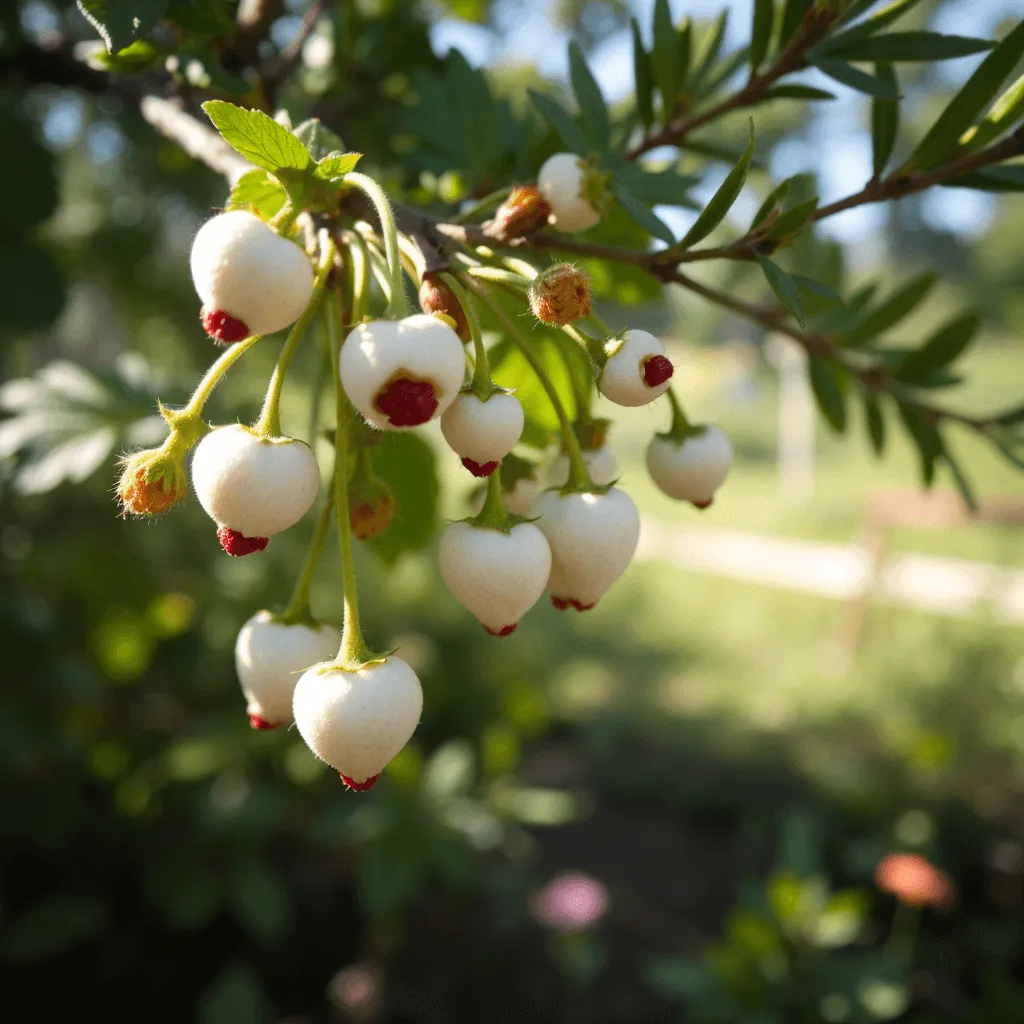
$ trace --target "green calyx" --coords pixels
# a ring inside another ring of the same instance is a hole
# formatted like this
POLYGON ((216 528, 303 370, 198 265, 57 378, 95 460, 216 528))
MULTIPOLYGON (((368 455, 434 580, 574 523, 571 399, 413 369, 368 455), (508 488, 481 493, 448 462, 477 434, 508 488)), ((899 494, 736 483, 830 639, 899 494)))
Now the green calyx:
POLYGON ((609 185, 613 176, 612 172, 599 170, 599 156, 591 155, 585 160, 580 161, 584 168, 584 172, 580 187, 580 196, 584 198, 600 213, 604 213, 608 205, 610 197, 609 185))
POLYGON ((516 525, 534 520, 510 513, 505 506, 502 496, 503 481, 501 471, 502 465, 488 477, 485 502, 481 510, 476 516, 460 520, 476 527, 493 529, 508 535, 516 525))
POLYGON ((708 428, 704 425, 694 425, 689 422, 673 389, 669 388, 666 393, 672 409, 672 418, 668 431, 657 435, 681 444, 690 438, 700 436, 705 433, 708 428))

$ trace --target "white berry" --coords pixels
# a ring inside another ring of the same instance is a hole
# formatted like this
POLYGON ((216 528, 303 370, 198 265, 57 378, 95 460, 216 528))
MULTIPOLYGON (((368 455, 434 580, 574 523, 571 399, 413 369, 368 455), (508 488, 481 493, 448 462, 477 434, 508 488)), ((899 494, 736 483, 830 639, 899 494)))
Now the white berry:
POLYGON ((667 391, 673 368, 660 341, 654 335, 642 330, 632 329, 625 332, 622 339, 613 339, 606 347, 609 357, 598 378, 598 388, 605 397, 616 404, 628 407, 636 407, 650 403, 667 391))
POLYGON ((639 540, 640 520, 636 506, 626 493, 615 487, 604 493, 561 493, 556 490, 545 490, 534 503, 533 514, 538 517, 536 524, 548 539, 552 553, 552 567, 548 587, 553 603, 560 608, 575 607, 579 610, 590 608, 605 594, 629 565, 639 540))
POLYGON ((233 341, 245 336, 270 334, 288 327, 304 312, 311 299, 314 283, 313 269, 305 252, 296 244, 278 234, 253 213, 237 210, 217 215, 206 222, 196 236, 191 252, 191 270, 195 286, 204 307, 204 324, 217 313, 226 314, 242 327, 235 336, 223 336, 207 325, 208 332, 221 340, 233 341))
MULTIPOLYGON (((592 482, 595 486, 605 486, 613 482, 618 476, 617 460, 609 447, 603 446, 597 449, 583 450, 583 458, 592 482)), ((565 452, 561 452, 551 463, 546 472, 547 483, 553 487, 562 487, 567 483, 569 472, 569 458, 565 452)))
POLYGON ((600 213, 583 193, 587 170, 586 163, 573 153, 561 153, 552 156, 540 168, 537 181, 538 187, 551 208, 550 223, 563 232, 579 232, 587 230, 600 222, 600 213))
POLYGON ((247 711, 255 728, 273 728, 292 719, 292 696, 300 674, 312 665, 330 658, 337 652, 341 639, 340 633, 335 627, 321 623, 314 627, 301 623, 287 624, 275 621, 270 612, 265 610, 257 613, 244 624, 237 637, 235 647, 235 663, 240 684, 247 701, 247 711))
POLYGON ((670 498, 689 501, 701 508, 707 507, 712 501, 716 491, 728 474, 733 456, 732 447, 725 433, 716 426, 701 427, 701 432, 679 441, 665 435, 656 435, 649 444, 646 455, 646 461, 649 472, 656 485, 670 498))
POLYGON ((439 549, 439 563, 441 574, 449 590, 481 623, 490 634, 505 636, 512 632, 520 619, 537 601, 545 589, 551 568, 551 551, 544 534, 532 523, 518 523, 507 534, 499 530, 458 521, 444 530, 439 549))
POLYGON ((417 675, 405 661, 393 655, 380 662, 351 672, 329 662, 313 666, 300 677, 294 691, 293 714, 299 733, 315 755, 333 767, 348 781, 362 785, 374 779, 411 738, 420 719, 423 701, 422 689, 417 675))
POLYGON ((441 417, 441 431, 447 443, 458 456, 474 465, 466 465, 477 477, 490 474, 481 470, 490 464, 490 472, 508 454, 521 437, 525 421, 522 405, 514 395, 498 391, 482 401, 473 391, 463 390, 441 417))
POLYGON ((355 407, 370 424, 379 429, 402 429, 417 426, 441 415, 457 397, 465 375, 465 358, 463 346, 454 330, 438 318, 427 314, 417 314, 398 321, 371 321, 358 325, 349 333, 341 349, 340 370, 343 387, 355 407))
POLYGON ((298 440, 283 437, 268 439, 261 438, 239 423, 213 430, 197 445, 192 464, 192 482, 202 507, 219 526, 251 538, 266 538, 283 531, 302 518, 316 499, 320 477, 317 461, 309 446, 298 440))

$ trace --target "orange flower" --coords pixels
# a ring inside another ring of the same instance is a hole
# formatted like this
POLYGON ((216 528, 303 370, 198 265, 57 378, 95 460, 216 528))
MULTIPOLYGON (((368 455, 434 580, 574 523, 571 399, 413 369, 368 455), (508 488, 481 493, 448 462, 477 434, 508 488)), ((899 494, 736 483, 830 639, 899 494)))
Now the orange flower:
POLYGON ((949 876, 920 855, 900 852, 887 854, 877 865, 875 871, 875 882, 880 890, 894 895, 900 902, 913 907, 931 906, 937 909, 946 909, 953 903, 955 892, 953 883, 949 876))

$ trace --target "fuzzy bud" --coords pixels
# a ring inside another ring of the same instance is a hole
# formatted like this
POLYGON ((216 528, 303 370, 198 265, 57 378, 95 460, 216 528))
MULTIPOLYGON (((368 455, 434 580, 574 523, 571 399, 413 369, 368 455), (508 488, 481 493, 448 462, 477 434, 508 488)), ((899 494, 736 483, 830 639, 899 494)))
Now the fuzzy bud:
POLYGON ((350 527, 355 536, 362 540, 367 540, 380 535, 386 531, 395 516, 397 508, 393 492, 387 484, 377 478, 364 481, 354 482, 349 486, 349 498, 350 510, 349 515, 350 527))
POLYGON ((124 515, 152 516, 163 513, 186 497, 188 488, 187 478, 182 460, 163 448, 135 452, 122 460, 122 471, 116 490, 124 515))
POLYGON ((540 189, 533 185, 520 185, 515 188, 497 210, 493 219, 486 227, 487 233, 497 238, 508 239, 522 237, 532 232, 547 222, 552 212, 551 206, 541 193, 540 189))
POLYGON ((462 342, 468 342, 471 337, 467 320, 461 304, 450 287, 439 275, 429 272, 424 274, 419 291, 419 303, 424 312, 433 315, 442 314, 448 318, 462 342))
POLYGON ((531 284, 529 295, 530 306, 534 316, 544 323, 557 326, 564 326, 589 315, 591 310, 590 281, 587 273, 569 264, 558 264, 538 276, 531 284))

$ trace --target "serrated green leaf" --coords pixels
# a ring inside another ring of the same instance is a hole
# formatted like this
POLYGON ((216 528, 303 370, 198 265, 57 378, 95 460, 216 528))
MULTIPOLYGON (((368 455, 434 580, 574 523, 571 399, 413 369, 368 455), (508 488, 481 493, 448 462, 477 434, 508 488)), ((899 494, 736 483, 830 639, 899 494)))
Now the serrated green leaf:
POLYGON ((328 156, 319 161, 314 171, 314 177, 323 180, 337 180, 343 177, 355 168, 362 156, 360 153, 345 153, 328 156))
POLYGON ((633 46, 635 99, 639 119, 645 129, 649 129, 654 122, 653 101, 653 75, 650 56, 644 48, 641 37, 638 23, 634 17, 631 24, 633 46))
POLYGON ((920 142, 907 163, 906 168, 929 168, 945 162, 957 149, 961 137, 993 98, 1024 53, 1024 21, 1021 21, 982 62, 959 92, 954 97, 920 142))
POLYGON ((981 314, 972 312, 960 316, 949 322, 934 333, 920 348, 913 350, 897 365, 894 374, 899 380, 914 383, 936 370, 948 365, 958 358, 971 343, 981 324, 981 314))
POLYGON ((314 161, 321 161, 326 157, 338 152, 344 152, 345 148, 343 141, 334 131, 327 127, 317 118, 310 118, 295 127, 293 133, 303 144, 314 161))
POLYGON ((897 102, 901 98, 896 88, 887 82, 839 60, 826 57, 818 57, 813 62, 816 67, 829 77, 849 87, 874 97, 897 102))
POLYGON ((620 185, 616 190, 617 199, 632 219, 651 235, 664 241, 670 245, 674 244, 675 237, 671 229, 646 206, 642 203, 626 188, 620 185))
POLYGON ((610 138, 610 125, 607 107, 599 87, 590 70, 579 44, 572 40, 569 47, 570 78, 574 94, 580 109, 580 119, 583 131, 591 147, 601 153, 607 152, 610 138))
POLYGON ((1022 75, 998 98, 982 123, 964 133, 960 141, 962 145, 967 145, 974 149, 981 148, 1009 130, 1024 117, 1024 75, 1022 75))
POLYGON ((788 43, 800 28, 804 14, 812 6, 813 0, 786 0, 780 20, 779 46, 783 47, 788 43))
POLYGON ((796 204, 790 209, 782 213, 771 226, 769 233, 771 238, 782 239, 794 234, 804 227, 815 212, 819 204, 818 196, 804 202, 796 204))
POLYGON ((168 0, 76 0, 80 11, 100 35, 110 53, 117 53, 126 48, 134 41, 147 33, 163 16, 168 0))
POLYGON ((754 217, 749 230, 753 231, 763 224, 776 209, 781 206, 796 176, 792 176, 781 182, 772 189, 765 198, 754 217))
POLYGON ((277 175, 280 170, 303 171, 309 166, 311 158, 303 143, 292 133, 261 111, 245 109, 224 101, 212 100, 203 103, 203 109, 227 143, 252 163, 277 175))
POLYGON ((528 94, 534 106, 555 130, 570 151, 580 155, 587 155, 587 146, 585 136, 576 121, 559 103, 547 96, 530 89, 528 94))
POLYGON ((765 102, 780 99, 787 99, 809 101, 826 101, 836 99, 836 95, 826 90, 799 84, 790 84, 777 86, 769 89, 765 92, 759 102, 765 102))
POLYGON ((924 299, 935 285, 937 278, 934 273, 929 272, 918 276, 896 291, 892 295, 845 333, 844 343, 854 345, 876 337, 909 315, 924 299))
POLYGON ((866 427, 871 445, 876 455, 881 456, 884 452, 886 440, 886 426, 879 400, 875 395, 868 393, 864 397, 866 427))
POLYGON ((843 379, 835 366, 822 358, 811 356, 809 360, 809 377, 813 393, 819 408, 827 421, 838 434, 844 432, 847 421, 846 399, 843 386, 843 379))
POLYGON ((770 259, 760 254, 756 254, 757 260, 773 292, 803 327, 805 323, 805 315, 802 301, 797 286, 786 272, 770 259))
POLYGON ((897 400, 897 408, 905 426, 918 451, 921 466, 922 480, 925 486, 931 486, 934 480, 935 467, 936 461, 944 454, 944 447, 941 436, 935 427, 918 408, 897 400))
POLYGON ((753 154, 755 138, 753 120, 750 124, 748 144, 744 154, 730 172, 697 220, 680 242, 683 247, 688 248, 705 237, 721 223, 736 200, 745 182, 753 154))
MULTIPOLYGON (((898 133, 899 119, 899 103, 874 96, 872 100, 871 115, 873 172, 875 177, 881 177, 892 154, 898 133)), ((898 92, 898 81, 892 64, 885 62, 878 62, 875 66, 876 78, 889 84, 898 92)))
POLYGON ((915 31, 871 36, 830 46, 827 51, 830 58, 853 61, 929 62, 958 58, 992 49, 995 44, 991 41, 978 38, 947 35, 924 31, 915 31))
POLYGON ((655 80, 662 98, 662 116, 665 120, 671 115, 682 86, 680 54, 676 29, 673 23, 668 0, 655 0, 653 20, 653 40, 652 63, 655 80))
POLYGON ((263 220, 268 221, 283 207, 287 197, 287 193, 279 181, 262 168, 255 168, 242 175, 231 190, 227 206, 228 209, 254 209, 263 220))
POLYGON ((1014 165, 988 168, 959 178, 949 179, 941 183, 943 188, 964 188, 995 193, 1024 191, 1024 167, 1014 165))
POLYGON ((751 41, 749 56, 752 71, 756 71, 765 57, 768 51, 775 22, 775 12, 773 0, 754 0, 751 41))

